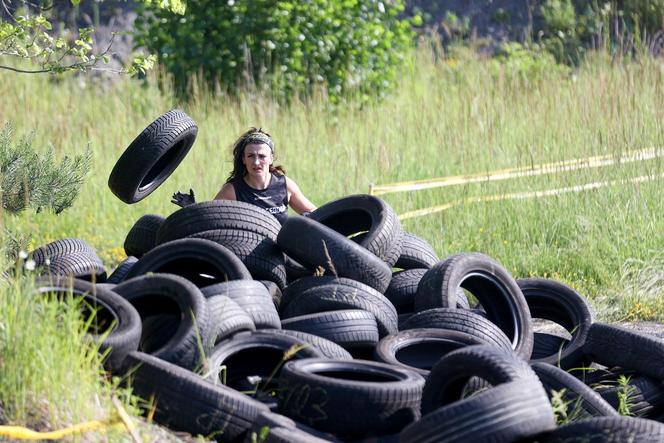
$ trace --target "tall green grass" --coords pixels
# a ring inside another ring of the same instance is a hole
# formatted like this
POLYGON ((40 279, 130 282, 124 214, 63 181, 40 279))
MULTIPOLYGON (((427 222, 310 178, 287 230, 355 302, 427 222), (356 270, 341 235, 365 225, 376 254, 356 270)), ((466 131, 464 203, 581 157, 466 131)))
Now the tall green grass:
MULTIPOLYGON (((122 258, 122 242, 133 222, 144 213, 169 214, 177 208, 168 202, 173 191, 194 189, 199 200, 211 199, 223 183, 231 168, 230 147, 236 136, 250 126, 261 126, 274 135, 278 159, 313 202, 320 204, 347 194, 368 192, 369 183, 382 183, 479 172, 605 154, 618 154, 631 150, 663 145, 664 83, 661 61, 644 57, 629 61, 612 58, 602 52, 594 55, 576 72, 545 68, 532 75, 460 51, 452 57, 437 58, 427 49, 419 49, 395 93, 379 103, 331 107, 323 96, 285 106, 247 90, 237 100, 198 88, 187 103, 176 103, 151 83, 120 79, 109 85, 81 76, 59 80, 0 72, 0 121, 12 120, 18 134, 34 130, 36 143, 51 143, 63 154, 81 152, 89 143, 94 153, 94 167, 75 206, 59 216, 32 213, 3 219, 8 229, 32 235, 32 247, 65 236, 81 237, 93 244, 110 267, 122 258), (105 183, 118 156, 147 124, 173 106, 183 107, 199 124, 199 137, 188 157, 162 187, 142 202, 129 206, 114 198, 105 183)), ((641 294, 633 263, 660 263, 664 242, 658 181, 538 199, 465 204, 441 213, 405 221, 404 228, 430 241, 442 258, 454 252, 476 250, 492 255, 517 276, 544 275, 557 277, 597 300, 608 319, 626 315, 651 319, 663 312, 655 297, 641 294)), ((595 181, 622 179, 661 171, 660 159, 645 162, 570 173, 383 196, 400 213, 470 196, 548 189, 595 181)))
MULTIPOLYGON (((94 344, 85 337, 80 301, 70 297, 58 300, 37 293, 30 277, 0 288, 0 403, 3 419, 13 424, 21 424, 41 431, 56 430, 72 425, 93 420, 107 421, 117 415, 112 396, 128 401, 127 391, 118 388, 115 381, 105 380, 101 375, 101 359, 94 344)), ((109 438, 113 439, 122 435, 122 429, 111 427, 94 432, 99 441, 109 438)), ((0 432, 0 441, 9 441, 3 439, 0 432)))
MULTIPOLYGON (((16 238, 30 238, 27 250, 62 237, 79 237, 94 245, 110 269, 123 258, 122 242, 133 222, 145 213, 169 214, 178 208, 169 202, 172 192, 193 188, 199 200, 212 199, 231 169, 230 145, 248 126, 261 126, 274 135, 278 163, 283 164, 311 200, 319 205, 348 194, 368 192, 369 185, 479 172, 605 154, 619 155, 627 151, 664 145, 661 121, 664 116, 662 61, 642 58, 630 61, 612 59, 602 52, 593 56, 576 72, 545 68, 534 74, 503 65, 461 51, 442 59, 423 47, 413 58, 397 90, 381 102, 332 107, 322 95, 286 106, 247 90, 236 100, 198 88, 187 103, 175 103, 169 91, 159 91, 153 79, 145 83, 122 78, 110 83, 76 75, 55 79, 0 71, 0 123, 11 120, 18 136, 34 130, 35 145, 53 144, 60 156, 82 152, 89 144, 94 154, 92 170, 74 206, 61 214, 26 212, 17 216, 2 213, 2 225, 16 238), (126 147, 152 120, 173 107, 182 107, 199 125, 199 138, 183 163, 157 191, 136 205, 126 205, 114 197, 105 183, 115 162, 126 147)), ((430 241, 441 258, 462 251, 482 251, 504 264, 516 277, 543 276, 562 280, 591 298, 602 320, 663 319, 662 284, 664 280, 664 204, 659 192, 662 180, 537 199, 468 203, 434 214, 404 221, 404 228, 430 241)), ((17 422, 63 424, 105 415, 109 408, 110 383, 99 384, 98 362, 92 350, 82 346, 77 315, 56 305, 36 304, 20 286, 0 290, 0 398, 6 414, 17 422)), ((506 181, 385 195, 384 199, 401 213, 468 197, 557 188, 596 181, 613 180, 663 172, 660 159, 645 162, 506 181)))

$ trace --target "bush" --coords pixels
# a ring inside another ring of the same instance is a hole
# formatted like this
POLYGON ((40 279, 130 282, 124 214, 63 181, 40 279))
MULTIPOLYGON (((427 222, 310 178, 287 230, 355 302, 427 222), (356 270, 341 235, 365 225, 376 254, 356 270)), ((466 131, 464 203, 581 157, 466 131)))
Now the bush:
POLYGON ((623 0, 623 10, 625 19, 634 27, 637 27, 650 35, 660 30, 664 29, 664 0, 623 0))
POLYGON ((77 196, 85 176, 90 168, 91 153, 88 149, 85 154, 73 157, 64 157, 60 163, 56 163, 53 148, 49 149, 43 154, 37 152, 32 148, 32 137, 23 137, 16 145, 12 145, 12 129, 9 123, 0 132, 0 188, 2 192, 0 201, 3 210, 13 213, 17 213, 31 206, 39 211, 43 208, 48 208, 58 213, 71 206, 77 196))
POLYGON ((540 10, 543 24, 543 28, 540 32, 542 47, 552 54, 558 62, 570 65, 578 65, 585 53, 585 44, 589 42, 592 33, 595 29, 589 29, 586 25, 588 18, 596 16, 596 11, 591 7, 586 8, 586 12, 582 14, 577 14, 573 2, 569 0, 545 0, 542 4, 540 10))
POLYGON ((576 15, 574 6, 570 0, 546 0, 541 7, 542 18, 548 31, 552 33, 557 33, 561 32, 565 33, 574 30, 576 25, 576 15))
POLYGON ((578 64, 584 56, 586 48, 600 46, 611 51, 632 52, 640 47, 643 37, 649 38, 658 31, 664 29, 664 0, 624 0, 620 2, 590 2, 578 0, 544 0, 540 7, 541 27, 538 33, 541 44, 561 62, 574 65, 578 64))
POLYGON ((524 81, 535 81, 553 76, 566 76, 569 72, 569 68, 564 65, 558 64, 552 55, 536 46, 530 48, 517 43, 513 42, 502 45, 492 60, 491 68, 494 74, 502 71, 509 75, 521 77, 524 81))
POLYGON ((413 44, 412 21, 398 17, 404 8, 401 0, 324 0, 276 1, 266 0, 245 1, 189 0, 187 4, 187 14, 182 17, 148 7, 140 12, 137 22, 137 42, 159 56, 160 61, 173 76, 177 91, 186 91, 187 82, 193 75, 202 75, 207 84, 232 94, 240 87, 258 87, 287 99, 298 93, 309 93, 317 87, 325 87, 334 99, 354 91, 367 95, 377 95, 394 86, 398 67, 403 64, 407 51, 413 44))

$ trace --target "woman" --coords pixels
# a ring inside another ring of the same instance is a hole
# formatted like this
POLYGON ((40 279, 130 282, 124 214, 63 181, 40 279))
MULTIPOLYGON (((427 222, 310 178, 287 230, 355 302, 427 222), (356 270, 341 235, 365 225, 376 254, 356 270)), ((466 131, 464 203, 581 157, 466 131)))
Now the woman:
MULTIPOLYGON (((297 214, 305 214, 317 208, 306 198, 296 183, 285 175, 283 167, 273 165, 274 155, 274 144, 269 135, 261 129, 251 128, 237 139, 233 146, 233 169, 225 183, 215 197, 216 200, 235 200, 253 204, 266 210, 273 215, 283 224, 287 218, 287 209, 289 205, 297 214)), ((193 193, 190 202, 187 194, 175 193, 173 202, 182 206, 193 203, 193 193)))

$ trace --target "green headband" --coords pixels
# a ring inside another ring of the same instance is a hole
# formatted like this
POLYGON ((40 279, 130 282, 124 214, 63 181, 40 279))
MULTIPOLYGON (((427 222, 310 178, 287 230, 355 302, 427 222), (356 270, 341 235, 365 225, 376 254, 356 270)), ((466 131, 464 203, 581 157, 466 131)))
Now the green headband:
POLYGON ((255 132, 250 134, 245 138, 244 142, 244 146, 251 144, 259 144, 263 143, 268 145, 272 152, 274 152, 274 146, 273 142, 270 137, 266 134, 262 132, 255 132))

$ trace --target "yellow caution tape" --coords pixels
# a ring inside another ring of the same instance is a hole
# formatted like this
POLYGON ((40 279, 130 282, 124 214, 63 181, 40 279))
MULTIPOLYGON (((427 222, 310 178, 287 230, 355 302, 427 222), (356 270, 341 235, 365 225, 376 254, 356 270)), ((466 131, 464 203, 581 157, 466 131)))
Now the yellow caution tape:
POLYGON ((547 190, 516 193, 501 194, 486 196, 472 197, 461 199, 446 203, 442 205, 412 211, 404 213, 398 216, 399 220, 404 220, 444 211, 459 205, 482 202, 506 200, 513 200, 535 198, 539 198, 564 194, 566 193, 587 191, 609 186, 631 183, 638 183, 650 181, 660 178, 664 178, 664 173, 657 175, 649 175, 637 177, 629 179, 598 182, 590 183, 568 187, 547 190))
POLYGON ((84 433, 96 430, 105 429, 116 426, 124 426, 132 438, 137 443, 141 443, 141 438, 136 432, 136 427, 131 418, 117 398, 114 396, 110 398, 117 411, 117 415, 104 420, 94 420, 70 426, 59 430, 42 432, 35 431, 25 427, 4 425, 0 426, 0 437, 6 437, 17 440, 58 440, 70 436, 84 433))
POLYGON ((380 185, 369 185, 369 195, 384 195, 390 193, 410 191, 482 182, 489 182, 524 177, 595 168, 617 164, 648 160, 664 156, 664 148, 650 148, 626 153, 618 157, 611 155, 605 155, 522 167, 505 169, 467 175, 446 177, 411 181, 380 185))
POLYGON ((59 430, 43 432, 38 432, 22 426, 10 426, 6 425, 0 426, 0 437, 6 437, 17 440, 55 440, 64 438, 72 435, 79 434, 95 430, 104 429, 119 424, 123 422, 118 418, 102 421, 94 420, 78 424, 65 428, 59 430))

